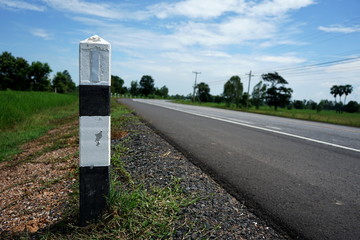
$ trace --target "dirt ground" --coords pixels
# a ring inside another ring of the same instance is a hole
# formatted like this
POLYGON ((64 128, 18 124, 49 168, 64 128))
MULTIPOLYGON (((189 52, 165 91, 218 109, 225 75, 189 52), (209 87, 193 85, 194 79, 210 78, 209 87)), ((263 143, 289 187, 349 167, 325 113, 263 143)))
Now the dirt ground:
POLYGON ((23 232, 33 233, 60 220, 69 207, 70 195, 75 189, 77 180, 78 158, 78 121, 72 121, 50 131, 42 137, 22 146, 22 153, 18 154, 13 160, 0 163, 0 174, 2 183, 0 186, 0 237, 7 236, 23 232))

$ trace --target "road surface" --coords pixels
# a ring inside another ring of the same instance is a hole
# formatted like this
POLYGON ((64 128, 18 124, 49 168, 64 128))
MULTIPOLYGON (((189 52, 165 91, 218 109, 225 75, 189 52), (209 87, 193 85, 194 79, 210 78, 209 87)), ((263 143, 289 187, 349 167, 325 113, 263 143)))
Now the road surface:
POLYGON ((348 127, 253 114, 241 112, 194 106, 176 104, 159 100, 124 100, 120 101, 132 108, 166 138, 178 147, 220 182, 228 190, 240 199, 244 199, 253 207, 255 212, 269 218, 300 238, 311 239, 360 239, 360 129, 348 127))

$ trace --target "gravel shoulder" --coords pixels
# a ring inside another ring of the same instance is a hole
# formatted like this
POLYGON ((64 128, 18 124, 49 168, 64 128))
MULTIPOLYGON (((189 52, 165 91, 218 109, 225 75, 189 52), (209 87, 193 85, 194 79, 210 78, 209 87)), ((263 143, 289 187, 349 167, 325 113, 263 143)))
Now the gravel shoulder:
POLYGON ((180 183, 186 195, 197 200, 192 204, 183 208, 179 214, 179 219, 175 227, 174 239, 287 239, 291 239, 286 233, 276 230, 265 221, 254 214, 247 208, 245 202, 240 202, 227 192, 217 183, 189 160, 179 151, 161 137, 145 123, 138 121, 132 121, 131 124, 127 124, 126 129, 129 135, 119 140, 113 141, 113 144, 120 144, 127 149, 122 160, 127 171, 131 174, 134 181, 147 185, 163 187, 169 186, 173 179, 181 179, 180 183))

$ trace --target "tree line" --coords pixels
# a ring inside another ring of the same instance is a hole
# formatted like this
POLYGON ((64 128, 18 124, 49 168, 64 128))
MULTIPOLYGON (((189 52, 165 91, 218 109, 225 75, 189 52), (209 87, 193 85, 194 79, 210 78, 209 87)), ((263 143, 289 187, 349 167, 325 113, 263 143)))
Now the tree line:
POLYGON ((124 80, 117 76, 111 76, 112 84, 111 88, 113 93, 128 94, 135 96, 154 98, 161 98, 182 99, 195 100, 201 102, 207 102, 224 103, 229 107, 243 108, 254 107, 258 109, 265 104, 277 110, 278 108, 299 109, 309 109, 318 111, 325 110, 335 110, 338 112, 360 112, 360 104, 355 101, 351 101, 346 104, 346 98, 353 90, 352 85, 337 86, 333 86, 330 91, 335 97, 335 102, 327 100, 322 100, 318 103, 311 100, 291 100, 292 96, 293 90, 286 86, 289 84, 278 72, 262 74, 261 79, 253 88, 251 95, 243 91, 243 84, 240 77, 236 75, 231 77, 224 85, 222 94, 215 96, 211 95, 209 85, 204 82, 198 83, 195 87, 195 96, 190 95, 186 96, 178 95, 168 96, 169 89, 165 86, 157 89, 154 84, 154 79, 148 75, 143 75, 140 81, 131 81, 129 89, 124 86, 124 80), (345 95, 345 99, 344 103, 341 102, 341 95, 345 95), (339 102, 336 101, 336 96, 339 96, 339 102), (333 94, 333 88, 337 90, 333 94))
MULTIPOLYGON (((118 76, 111 75, 111 93, 128 94, 141 97, 156 98, 191 99, 195 99, 201 102, 206 102, 225 103, 228 107, 233 106, 237 108, 243 108, 254 107, 258 110, 261 105, 268 105, 276 110, 279 108, 311 109, 319 111, 323 109, 328 110, 335 110, 340 113, 344 111, 349 112, 360 112, 360 104, 355 101, 346 102, 347 96, 352 93, 353 89, 352 85, 335 85, 331 87, 330 92, 334 97, 335 101, 322 100, 318 103, 311 100, 291 100, 293 90, 287 86, 288 82, 280 75, 276 72, 272 73, 262 74, 262 80, 255 85, 251 94, 243 91, 243 84, 240 77, 236 75, 231 77, 224 85, 222 94, 217 96, 211 96, 209 85, 203 82, 196 85, 196 97, 190 94, 186 97, 179 95, 169 96, 169 90, 165 85, 160 88, 155 87, 155 81, 150 75, 143 75, 139 81, 135 80, 130 82, 130 87, 124 86, 124 80, 118 76), (345 96, 342 102, 343 95, 345 96)), ((3 52, 0 56, 0 90, 43 91, 54 91, 60 93, 68 93, 76 90, 76 86, 67 70, 61 72, 57 72, 51 80, 49 76, 52 70, 48 64, 36 61, 29 64, 23 57, 14 57, 10 52, 3 52)))
POLYGON ((210 94, 210 90, 209 86, 205 83, 200 83, 196 86, 197 100, 203 102, 225 102, 227 106, 234 106, 237 108, 243 107, 254 106, 258 108, 262 105, 266 104, 273 107, 274 107, 276 111, 279 107, 283 107, 287 106, 290 102, 293 90, 285 86, 289 83, 285 79, 276 72, 275 73, 262 74, 262 80, 254 86, 253 91, 251 96, 247 93, 243 91, 243 84, 240 77, 236 75, 231 77, 224 85, 223 92, 221 96, 217 96, 213 97, 210 94))
POLYGON ((111 78, 111 89, 112 93, 125 94, 129 94, 135 97, 136 96, 142 97, 157 98, 168 98, 169 96, 169 89, 164 85, 163 87, 159 88, 155 87, 155 80, 149 75, 143 75, 140 80, 139 83, 137 80, 131 81, 130 87, 128 88, 124 86, 124 80, 117 76, 112 75, 111 78))
POLYGON ((352 86, 347 84, 348 85, 333 85, 330 90, 330 92, 334 97, 336 103, 336 97, 339 96, 339 99, 341 103, 341 98, 345 93, 345 97, 344 104, 346 104, 346 97, 353 91, 353 87, 352 86))
POLYGON ((76 87, 75 83, 72 80, 71 76, 67 70, 65 70, 62 72, 57 72, 53 78, 54 79, 50 79, 50 74, 52 70, 48 64, 49 63, 43 63, 39 61, 35 61, 30 64, 24 58, 20 57, 14 57, 11 53, 4 51, 0 56, 0 90, 7 90, 7 89, 23 91, 54 91, 60 93, 67 93, 75 91, 76 87))
MULTIPOLYGON (((335 110, 340 113, 344 111, 349 112, 360 112, 360 104, 355 101, 351 101, 346 104, 346 97, 353 92, 353 87, 349 84, 342 86, 335 85, 331 87, 330 92, 335 98, 335 102, 326 100, 322 100, 318 103, 311 100, 291 100, 293 91, 291 88, 287 87, 288 83, 283 77, 276 72, 272 73, 262 74, 262 80, 255 85, 251 94, 243 91, 243 84, 240 77, 236 75, 231 77, 224 85, 223 92, 220 96, 212 96, 210 93, 210 89, 209 85, 203 82, 196 85, 196 100, 202 102, 214 102, 219 103, 224 102, 228 107, 232 106, 238 108, 245 108, 253 106, 257 109, 264 104, 274 108, 276 110, 280 107, 289 109, 293 108, 298 109, 310 109, 318 111, 325 110, 335 110), (344 103, 341 100, 341 95, 345 95, 344 103), (339 102, 336 101, 337 95, 339 98, 339 102)), ((189 96, 188 99, 192 99, 189 96)))

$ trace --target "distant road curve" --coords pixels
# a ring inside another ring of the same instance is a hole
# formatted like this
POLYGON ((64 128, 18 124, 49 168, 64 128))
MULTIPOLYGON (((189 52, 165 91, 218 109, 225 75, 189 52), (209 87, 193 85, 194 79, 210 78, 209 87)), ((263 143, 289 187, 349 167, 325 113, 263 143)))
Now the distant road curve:
POLYGON ((299 238, 314 239, 360 239, 360 129, 334 125, 253 114, 241 112, 195 106, 176 104, 159 100, 137 100, 123 99, 120 101, 131 107, 165 137, 176 145, 201 166, 214 176, 232 193, 242 199, 246 199, 251 206, 255 207, 256 212, 264 215, 296 234, 299 238))

